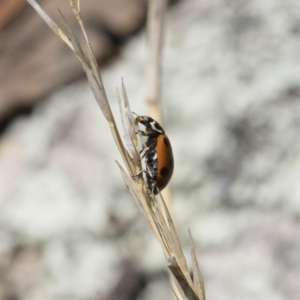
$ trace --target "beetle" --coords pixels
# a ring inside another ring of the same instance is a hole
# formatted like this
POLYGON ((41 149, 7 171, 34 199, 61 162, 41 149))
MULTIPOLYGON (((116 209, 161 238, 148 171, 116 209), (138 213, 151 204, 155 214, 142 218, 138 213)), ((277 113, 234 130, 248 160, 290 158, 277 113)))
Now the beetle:
POLYGON ((138 130, 143 136, 147 137, 145 144, 140 153, 144 152, 141 157, 143 159, 144 157, 146 169, 145 171, 148 188, 151 194, 157 195, 160 191, 164 189, 170 180, 172 176, 174 169, 174 161, 172 149, 170 141, 165 132, 159 123, 152 118, 148 116, 136 116, 136 122, 141 124, 145 126, 145 131, 138 130))

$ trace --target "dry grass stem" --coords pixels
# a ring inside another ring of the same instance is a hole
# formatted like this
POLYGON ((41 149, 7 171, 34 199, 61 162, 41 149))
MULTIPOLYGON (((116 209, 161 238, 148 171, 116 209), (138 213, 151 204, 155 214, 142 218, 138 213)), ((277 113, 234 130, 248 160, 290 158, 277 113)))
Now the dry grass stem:
POLYGON ((70 5, 82 31, 83 39, 83 44, 75 37, 63 15, 60 12, 64 29, 60 28, 34 0, 27 0, 48 25, 70 48, 80 61, 85 72, 97 102, 104 116, 108 123, 115 142, 123 160, 125 168, 118 162, 117 163, 124 181, 138 206, 150 225, 159 242, 168 263, 169 268, 176 279, 176 288, 173 289, 177 299, 181 300, 186 299, 196 299, 205 300, 204 288, 201 275, 196 258, 194 245, 190 236, 192 245, 193 281, 190 275, 185 257, 183 253, 173 221, 165 202, 161 195, 155 196, 150 194, 142 172, 141 159, 139 153, 141 138, 136 133, 138 126, 131 111, 125 87, 122 80, 122 94, 117 92, 122 123, 124 133, 122 140, 107 98, 98 66, 95 59, 81 18, 80 9, 80 1, 70 0, 70 5))
POLYGON ((162 50, 163 39, 164 17, 166 5, 166 0, 148 0, 147 34, 148 53, 147 66, 146 65, 147 78, 146 82, 147 84, 146 99, 149 110, 149 115, 162 124, 161 105, 161 72, 162 50))
MULTIPOLYGON (((161 94, 162 70, 161 66, 162 62, 162 55, 164 36, 164 17, 168 0, 148 0, 147 32, 147 38, 148 50, 146 72, 147 81, 146 100, 149 112, 149 115, 163 125, 163 116, 161 112, 162 103, 161 94)), ((163 192, 164 198, 170 210, 171 210, 171 198, 172 198, 170 186, 167 186, 163 192)))

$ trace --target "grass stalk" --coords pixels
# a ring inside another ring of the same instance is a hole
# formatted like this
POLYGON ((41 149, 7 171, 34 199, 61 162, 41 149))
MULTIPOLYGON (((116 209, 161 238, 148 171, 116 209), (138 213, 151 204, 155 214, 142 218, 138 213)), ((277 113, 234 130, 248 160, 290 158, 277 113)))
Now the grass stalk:
POLYGON ((175 279, 175 288, 173 290, 177 299, 182 300, 205 300, 204 286, 196 257, 195 249, 191 234, 190 237, 191 242, 192 276, 190 274, 187 264, 175 227, 172 217, 166 204, 161 194, 155 196, 150 194, 149 190, 141 172, 142 167, 140 162, 138 137, 136 135, 138 125, 131 111, 124 83, 122 80, 122 93, 117 92, 120 112, 124 134, 124 140, 122 140, 109 104, 99 69, 93 54, 91 46, 82 21, 79 0, 69 0, 70 5, 81 29, 83 37, 82 45, 73 33, 62 13, 60 13, 63 26, 61 29, 39 5, 35 0, 26 0, 36 11, 50 28, 65 42, 80 61, 85 72, 95 98, 104 116, 107 121, 117 147, 123 160, 124 167, 118 161, 117 163, 124 181, 136 203, 147 220, 157 239, 165 256, 168 267, 175 279), (139 173, 141 173, 139 176, 133 176, 139 173))

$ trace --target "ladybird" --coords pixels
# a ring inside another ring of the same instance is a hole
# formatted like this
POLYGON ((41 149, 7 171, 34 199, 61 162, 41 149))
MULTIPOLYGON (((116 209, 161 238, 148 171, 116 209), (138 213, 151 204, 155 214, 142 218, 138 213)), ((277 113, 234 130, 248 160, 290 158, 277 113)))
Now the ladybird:
POLYGON ((172 176, 174 168, 174 162, 171 144, 168 138, 160 124, 149 116, 137 116, 135 121, 145 126, 145 131, 139 131, 143 136, 148 137, 143 148, 140 153, 144 152, 142 155, 142 159, 145 158, 145 162, 146 170, 145 171, 147 183, 150 193, 156 195, 162 190, 166 187, 172 176))

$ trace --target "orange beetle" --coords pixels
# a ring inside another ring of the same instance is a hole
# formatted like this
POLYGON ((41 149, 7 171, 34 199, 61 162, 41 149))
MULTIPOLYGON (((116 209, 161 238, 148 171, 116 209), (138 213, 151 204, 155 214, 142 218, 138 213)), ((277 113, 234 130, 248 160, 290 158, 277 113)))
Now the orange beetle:
POLYGON ((146 170, 145 171, 148 187, 151 194, 157 195, 160 191, 164 189, 170 180, 172 176, 174 168, 174 162, 171 144, 168 138, 160 124, 150 117, 146 116, 138 116, 135 121, 145 126, 145 131, 139 131, 142 135, 147 137, 145 144, 141 152, 145 151, 144 152, 141 157, 145 159, 146 170))

